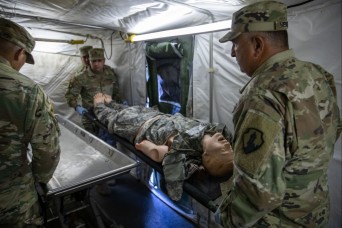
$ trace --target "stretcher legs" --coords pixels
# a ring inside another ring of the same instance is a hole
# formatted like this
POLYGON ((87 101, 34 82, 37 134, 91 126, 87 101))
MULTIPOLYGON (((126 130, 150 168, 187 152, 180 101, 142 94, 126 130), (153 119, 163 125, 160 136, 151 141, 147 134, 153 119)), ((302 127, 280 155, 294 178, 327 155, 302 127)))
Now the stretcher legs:
POLYGON ((54 220, 58 220, 59 225, 57 226, 62 228, 77 227, 87 227, 106 228, 106 227, 102 219, 102 216, 96 202, 89 192, 90 192, 91 188, 85 189, 78 192, 72 193, 69 195, 60 196, 56 196, 51 199, 42 201, 44 202, 43 208, 45 208, 45 216, 46 226, 50 228, 50 224, 54 224, 54 220))

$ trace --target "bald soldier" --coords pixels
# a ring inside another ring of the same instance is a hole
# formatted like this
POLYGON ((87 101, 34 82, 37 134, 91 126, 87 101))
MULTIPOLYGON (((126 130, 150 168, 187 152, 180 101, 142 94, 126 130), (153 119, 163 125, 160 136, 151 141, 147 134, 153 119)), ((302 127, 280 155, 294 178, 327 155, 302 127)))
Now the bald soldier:
POLYGON ((59 161, 60 152, 59 139, 59 130, 57 122, 54 116, 53 105, 40 86, 24 75, 18 72, 25 63, 34 64, 34 60, 31 53, 35 45, 35 42, 31 35, 21 26, 7 19, 0 18, 0 136, 0 227, 21 227, 29 225, 42 225, 43 220, 39 212, 38 199, 34 183, 48 183, 59 161), (32 149, 32 163, 28 162, 28 147, 29 143, 32 149))
POLYGON ((113 101, 109 95, 103 94, 98 94, 94 96, 94 111, 99 121, 105 125, 110 133, 115 134, 126 139, 133 144, 135 144, 136 149, 141 151, 153 160, 162 163, 164 176, 166 181, 166 189, 171 199, 178 200, 181 198, 183 190, 183 181, 187 179, 197 171, 203 168, 211 175, 221 177, 229 177, 232 172, 232 158, 233 156, 230 145, 230 134, 224 125, 206 123, 185 117, 178 113, 173 115, 165 114, 153 109, 142 106, 130 106, 119 104, 113 101))
POLYGON ((217 221, 225 227, 327 227, 329 216, 328 166, 334 150, 334 145, 340 134, 342 126, 339 109, 336 100, 336 89, 333 76, 318 65, 300 60, 295 57, 293 51, 289 49, 287 31, 288 26, 287 17, 287 5, 274 1, 261 1, 242 8, 233 14, 232 25, 230 32, 220 39, 220 42, 232 41, 231 57, 235 57, 242 72, 246 73, 250 79, 241 91, 241 97, 233 113, 235 132, 233 143, 234 159, 234 167, 233 184, 219 208, 217 221))

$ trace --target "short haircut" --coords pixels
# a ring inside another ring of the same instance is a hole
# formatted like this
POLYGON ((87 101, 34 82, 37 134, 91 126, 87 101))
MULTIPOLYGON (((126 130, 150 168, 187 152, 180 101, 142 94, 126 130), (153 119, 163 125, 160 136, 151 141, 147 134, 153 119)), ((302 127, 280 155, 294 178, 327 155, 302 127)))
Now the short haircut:
POLYGON ((278 31, 260 32, 263 34, 267 37, 268 40, 272 42, 272 43, 275 47, 284 48, 289 48, 288 39, 288 35, 287 30, 281 30, 283 31, 278 31))

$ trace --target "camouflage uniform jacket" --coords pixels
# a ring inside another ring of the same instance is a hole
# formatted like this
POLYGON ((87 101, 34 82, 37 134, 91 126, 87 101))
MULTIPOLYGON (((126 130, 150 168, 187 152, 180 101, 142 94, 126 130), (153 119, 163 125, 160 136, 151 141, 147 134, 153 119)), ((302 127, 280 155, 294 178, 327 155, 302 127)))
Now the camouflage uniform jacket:
POLYGON ((89 68, 83 71, 79 71, 70 81, 65 97, 67 100, 69 106, 75 108, 77 105, 77 100, 79 95, 81 95, 82 101, 82 106, 88 110, 93 107, 93 97, 95 94, 100 92, 112 95, 113 100, 121 101, 121 97, 119 91, 119 87, 118 78, 111 67, 104 65, 103 72, 98 74, 96 74, 89 68))
POLYGON ((193 119, 187 118, 178 113, 174 115, 166 114, 162 113, 151 108, 147 108, 142 106, 125 106, 111 102, 107 107, 103 104, 96 105, 94 111, 98 119, 107 126, 110 133, 113 133, 128 140, 132 143, 137 143, 146 139, 158 145, 164 145, 170 136, 174 136, 170 151, 166 154, 163 160, 163 171, 166 182, 167 191, 171 199, 176 200, 180 199, 183 191, 182 186, 184 180, 189 178, 201 165, 201 158, 203 151, 201 142, 204 134, 213 134, 217 132, 221 132, 230 140, 230 134, 224 126, 214 124, 204 123, 193 119), (143 124, 147 121, 153 119, 146 124, 143 124))
POLYGON ((37 200, 37 194, 35 190, 34 182, 47 183, 52 176, 55 169, 59 161, 60 150, 59 143, 59 131, 58 124, 54 116, 53 108, 52 104, 40 86, 27 77, 12 69, 8 61, 0 56, 0 105, 1 109, 0 116, 0 217, 0 223, 12 221, 21 214, 25 213, 37 200), (27 157, 27 148, 30 143, 32 150, 32 162, 29 164, 27 157))
MULTIPOLYGON (((77 102, 79 95, 81 96, 82 106, 88 110, 90 114, 93 114, 93 97, 95 94, 100 92, 112 95, 112 98, 117 101, 121 101, 121 97, 119 94, 119 88, 118 79, 112 68, 104 64, 103 72, 96 74, 91 71, 90 67, 86 68, 85 70, 78 73, 70 80, 69 86, 65 96, 70 107, 74 107, 74 108, 78 105, 77 102)), ((98 135, 99 131, 98 127, 94 124, 92 120, 83 115, 82 118, 82 124, 84 128, 88 131, 93 134, 98 135)))
POLYGON ((236 130, 233 143, 234 155, 234 176, 233 185, 219 208, 221 222, 226 227, 326 227, 329 216, 329 200, 327 171, 329 162, 333 154, 335 142, 339 136, 342 127, 336 100, 336 91, 333 76, 317 65, 295 59, 292 49, 277 54, 273 56, 257 69, 248 83, 241 91, 242 96, 234 111, 233 121, 236 130))

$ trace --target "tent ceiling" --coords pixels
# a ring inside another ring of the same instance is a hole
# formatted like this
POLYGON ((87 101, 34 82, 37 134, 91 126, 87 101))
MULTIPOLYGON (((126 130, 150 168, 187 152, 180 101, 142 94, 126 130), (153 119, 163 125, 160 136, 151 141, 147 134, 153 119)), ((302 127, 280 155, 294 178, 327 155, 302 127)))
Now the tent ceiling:
POLYGON ((184 27, 192 25, 221 20, 228 18, 232 7, 241 5, 241 1, 232 0, 220 1, 187 1, 151 0, 99 0, 95 1, 89 0, 58 0, 54 1, 36 0, 0 0, 1 11, 10 17, 19 17, 44 22, 53 20, 62 24, 71 23, 82 25, 92 26, 132 33, 142 33, 164 29, 172 28, 180 25, 184 27), (140 26, 136 27, 139 23, 150 24, 143 29, 140 26))
MULTIPOLYGON (((27 27, 45 29, 59 30, 67 29, 66 26, 71 30, 80 25, 84 27, 112 30, 117 30, 126 33, 145 33, 163 30, 202 24, 218 21, 230 19, 233 12, 248 3, 255 2, 255 0, 95 0, 56 0, 52 1, 40 0, 0 0, 0 16, 11 18, 27 27)), ((291 5, 306 2, 306 0, 284 0, 286 4, 291 5)), ((314 2, 324 2, 324 0, 317 0, 314 2)))
MULTIPOLYGON (((182 28, 231 19, 232 13, 249 3, 256 2, 256 0, 95 0, 0 0, 0 17, 9 18, 27 28, 32 35, 37 40, 48 40, 48 42, 37 42, 34 50, 38 52, 56 53, 70 55, 76 55, 80 45, 70 45, 69 41, 81 40, 88 45, 99 46, 112 46, 112 40, 119 39, 124 39, 129 34, 141 34, 166 30, 171 29, 182 28), (51 45, 51 41, 55 42, 51 45)), ((342 1, 340 0, 282 0, 289 6, 296 5, 302 3, 306 3, 303 6, 295 7, 295 9, 304 8, 310 5, 320 4, 331 1, 342 1)), ((227 28, 231 25, 227 24, 227 28)))

